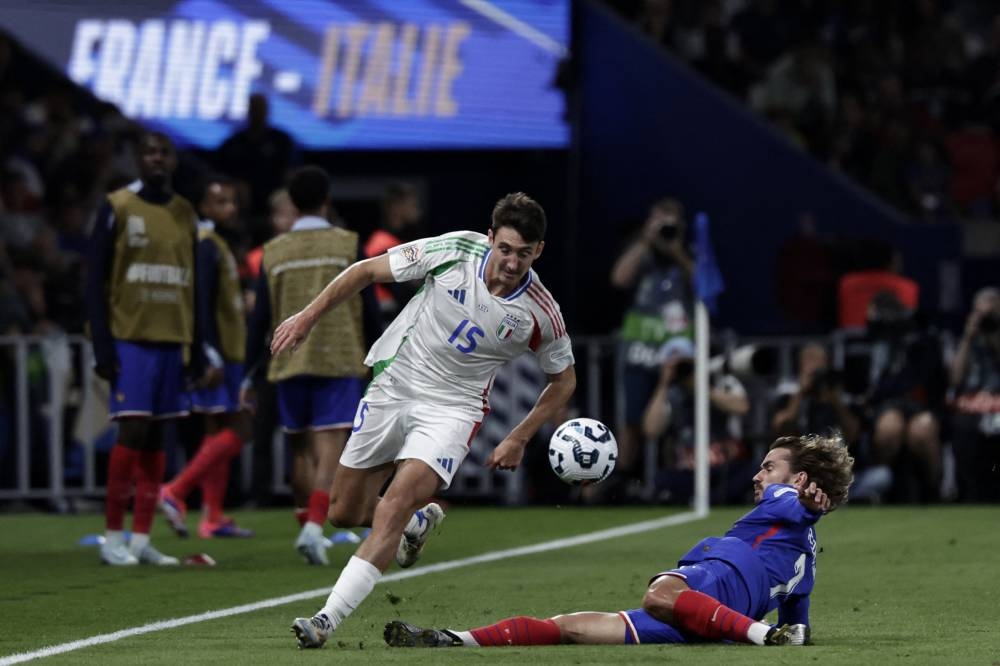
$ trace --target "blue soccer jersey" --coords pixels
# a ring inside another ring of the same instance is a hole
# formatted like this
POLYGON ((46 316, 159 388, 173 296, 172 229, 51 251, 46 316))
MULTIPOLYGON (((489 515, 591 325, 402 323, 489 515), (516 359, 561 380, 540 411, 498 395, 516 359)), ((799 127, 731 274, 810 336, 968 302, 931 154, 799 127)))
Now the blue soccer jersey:
POLYGON ((738 520, 724 537, 712 537, 703 540, 679 560, 681 566, 709 559, 716 559, 730 563, 746 582, 753 599, 751 616, 758 618, 779 607, 779 623, 808 624, 808 599, 815 582, 817 543, 814 526, 821 516, 806 509, 799 500, 798 491, 790 485, 772 484, 763 493, 761 501, 753 509, 738 520))

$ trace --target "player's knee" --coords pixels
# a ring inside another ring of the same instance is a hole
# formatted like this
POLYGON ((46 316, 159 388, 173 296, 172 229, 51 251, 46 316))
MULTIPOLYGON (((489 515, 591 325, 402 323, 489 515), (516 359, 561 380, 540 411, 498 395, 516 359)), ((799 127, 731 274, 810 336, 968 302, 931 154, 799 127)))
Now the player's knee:
POLYGON ((674 607, 678 595, 687 588, 686 582, 675 576, 665 575, 654 581, 647 590, 642 601, 642 608, 651 616, 663 622, 670 622, 673 618, 674 607))
POLYGON ((356 508, 341 502, 334 502, 328 507, 327 520, 332 526, 340 528, 349 528, 361 525, 362 518, 356 508))
POLYGON ((668 595, 663 594, 653 590, 647 590, 642 601, 642 608, 651 616, 662 621, 668 621, 672 618, 674 602, 674 598, 668 595))

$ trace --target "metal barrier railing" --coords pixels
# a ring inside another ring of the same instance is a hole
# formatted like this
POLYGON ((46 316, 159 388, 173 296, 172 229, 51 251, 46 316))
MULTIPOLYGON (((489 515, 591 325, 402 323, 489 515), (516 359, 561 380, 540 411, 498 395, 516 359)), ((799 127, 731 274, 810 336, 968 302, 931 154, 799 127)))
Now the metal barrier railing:
MULTIPOLYGON (((96 497, 104 494, 104 487, 98 483, 96 432, 109 426, 106 420, 107 385, 93 376, 90 340, 78 335, 0 336, 0 395, 8 394, 7 404, 0 404, 0 411, 9 411, 15 427, 0 433, 0 470, 14 468, 14 475, 0 476, 0 500, 48 500, 56 503, 72 497, 96 497), (66 477, 66 455, 70 450, 79 457, 78 474, 68 481, 66 477), (74 416, 74 432, 66 433, 67 415, 74 416), (34 463, 44 459, 44 474, 34 463)), ((621 360, 615 335, 574 337, 577 359, 578 385, 576 403, 580 412, 614 425, 623 422, 624 406, 622 392, 614 389, 621 360)), ((532 386, 517 364, 509 364, 497 374, 512 395, 530 396, 529 402, 494 393, 494 410, 473 446, 473 457, 483 458, 524 415, 545 380, 539 372, 532 386)), ((494 474, 480 465, 464 464, 452 487, 452 494, 494 495, 511 504, 522 500, 523 474, 494 474)), ((722 330, 715 338, 727 351, 748 343, 770 346, 778 352, 778 377, 793 376, 795 349, 805 338, 741 338, 722 330)), ((272 458, 271 491, 276 494, 289 493, 282 439, 276 434, 269 443, 272 458)), ((850 336, 830 336, 834 359, 843 358, 842 346, 850 342, 850 336)), ((243 470, 249 470, 253 453, 260 447, 244 447, 243 470)), ((655 455, 655 447, 646 446, 647 455, 655 455)), ((648 467, 655 468, 655 460, 647 460, 648 467)), ((249 474, 244 473, 244 484, 249 484, 249 474)))

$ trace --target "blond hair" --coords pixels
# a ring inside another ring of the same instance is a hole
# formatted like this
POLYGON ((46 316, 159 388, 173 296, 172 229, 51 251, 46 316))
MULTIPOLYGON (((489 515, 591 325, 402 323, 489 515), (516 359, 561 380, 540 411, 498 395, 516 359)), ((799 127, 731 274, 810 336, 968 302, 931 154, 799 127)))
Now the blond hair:
POLYGON ((789 463, 792 472, 805 472, 808 476, 830 499, 830 511, 835 509, 847 500, 850 486, 853 480, 853 469, 854 459, 850 454, 841 434, 836 431, 827 436, 812 434, 780 437, 771 444, 770 449, 783 448, 789 451, 789 463))

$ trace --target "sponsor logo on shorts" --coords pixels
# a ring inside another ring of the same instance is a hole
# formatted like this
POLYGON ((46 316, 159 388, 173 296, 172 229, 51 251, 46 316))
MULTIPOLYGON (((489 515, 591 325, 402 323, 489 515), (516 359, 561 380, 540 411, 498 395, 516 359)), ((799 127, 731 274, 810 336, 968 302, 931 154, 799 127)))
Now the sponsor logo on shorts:
POLYGON ((454 458, 440 458, 435 460, 447 473, 452 473, 454 466, 454 458))

